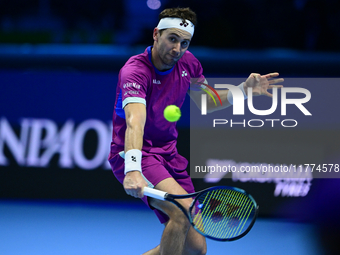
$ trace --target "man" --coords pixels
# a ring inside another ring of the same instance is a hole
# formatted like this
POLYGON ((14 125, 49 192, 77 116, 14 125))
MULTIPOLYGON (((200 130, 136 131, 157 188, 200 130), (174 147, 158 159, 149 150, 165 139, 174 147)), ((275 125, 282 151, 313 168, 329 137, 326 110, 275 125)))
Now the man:
MULTIPOLYGON (((173 105, 182 106, 192 78, 204 79, 203 70, 199 61, 187 50, 193 35, 196 22, 196 14, 188 8, 173 8, 164 10, 159 16, 159 25, 153 30, 154 47, 148 47, 144 53, 131 57, 120 71, 113 120, 113 134, 109 159, 113 172, 118 180, 122 183, 127 194, 141 198, 155 213, 165 228, 159 246, 143 254, 169 254, 173 255, 182 254, 206 254, 206 239, 192 228, 184 214, 175 206, 169 202, 161 201, 143 196, 143 187, 148 186, 173 194, 183 194, 195 192, 191 179, 186 170, 188 161, 177 153, 176 142, 178 134, 175 123, 171 123, 165 120, 163 113, 166 106, 173 105)), ((276 83, 282 81, 282 79, 268 81, 269 78, 275 77, 279 74, 275 73, 267 75, 251 74, 247 80, 240 85, 245 92, 247 87, 253 87, 253 94, 272 96, 266 91, 276 83)), ((231 94, 227 90, 218 92, 225 108, 231 105, 231 94)), ((189 95, 199 106, 201 92, 194 92, 189 95)), ((179 200, 185 208, 189 208, 192 199, 179 200)), ((213 102, 208 102, 208 111, 217 110, 213 102)))

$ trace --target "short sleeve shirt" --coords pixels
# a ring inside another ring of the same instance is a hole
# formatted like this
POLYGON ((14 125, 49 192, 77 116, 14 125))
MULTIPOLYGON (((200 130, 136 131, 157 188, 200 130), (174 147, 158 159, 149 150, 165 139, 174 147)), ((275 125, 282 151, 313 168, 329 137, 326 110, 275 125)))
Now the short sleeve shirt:
POLYGON ((119 75, 116 93, 116 99, 113 117, 113 131, 111 147, 111 155, 124 150, 124 141, 126 126, 124 108, 128 103, 143 103, 146 107, 146 121, 144 131, 142 154, 151 154, 172 155, 177 153, 176 145, 178 134, 176 127, 176 122, 169 122, 164 118, 163 111, 169 105, 173 105, 182 106, 187 92, 189 88, 191 78, 197 78, 204 79, 202 66, 192 53, 186 51, 177 63, 169 70, 162 72, 155 68, 151 60, 151 50, 151 46, 146 49, 144 53, 131 57, 121 69, 119 75))

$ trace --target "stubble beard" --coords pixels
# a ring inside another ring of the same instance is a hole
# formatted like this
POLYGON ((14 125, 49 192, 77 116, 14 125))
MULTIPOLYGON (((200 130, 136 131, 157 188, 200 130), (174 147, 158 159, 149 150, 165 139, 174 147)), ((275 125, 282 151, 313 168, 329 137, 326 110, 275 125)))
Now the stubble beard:
POLYGON ((171 68, 178 62, 179 58, 175 60, 173 59, 172 58, 171 54, 169 53, 165 53, 161 58, 162 63, 165 65, 170 69, 171 68))

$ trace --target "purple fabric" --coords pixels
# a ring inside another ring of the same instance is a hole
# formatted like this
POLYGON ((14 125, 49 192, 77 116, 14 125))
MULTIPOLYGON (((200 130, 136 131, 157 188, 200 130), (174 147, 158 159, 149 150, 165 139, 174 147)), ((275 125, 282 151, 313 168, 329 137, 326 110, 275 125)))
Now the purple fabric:
MULTIPOLYGON (((142 161, 142 171, 145 177, 154 185, 167 178, 172 177, 189 193, 194 192, 192 182, 186 170, 187 164, 187 160, 178 154, 176 146, 177 142, 178 132, 176 128, 176 122, 171 123, 166 120, 162 114, 167 105, 173 105, 182 106, 187 92, 189 88, 191 78, 197 78, 204 79, 202 66, 198 60, 187 50, 173 68, 162 73, 154 67, 151 61, 151 46, 146 49, 144 53, 131 57, 126 63, 120 71, 116 93, 115 109, 113 115, 113 128, 111 145, 109 159, 113 172, 119 181, 122 183, 124 178, 124 160, 120 157, 118 153, 124 150, 124 143, 126 124, 123 107, 125 102, 145 102, 147 114, 144 132, 142 152, 143 156, 142 161)), ((156 213, 161 222, 167 221, 167 217, 156 210, 156 213)), ((145 198, 142 200, 148 204, 145 198)))
MULTIPOLYGON (((195 192, 193 184, 191 179, 186 170, 187 164, 188 163, 186 159, 177 153, 176 155, 168 158, 164 158, 158 155, 150 156, 143 156, 142 161, 142 171, 144 176, 155 186, 161 181, 168 178, 174 178, 179 184, 182 187, 189 193, 195 192)), ((123 183, 124 177, 124 159, 117 154, 109 160, 114 174, 120 183, 123 183)), ((168 221, 168 216, 158 210, 151 207, 148 202, 147 197, 143 197, 142 201, 150 207, 155 213, 161 223, 164 223, 168 221)))
POLYGON ((171 70, 164 72, 158 71, 153 65, 151 61, 151 47, 148 47, 144 53, 131 57, 120 71, 116 95, 115 109, 113 115, 113 131, 111 147, 111 156, 124 150, 124 141, 126 125, 122 110, 122 104, 127 98, 133 102, 137 102, 141 99, 146 101, 147 117, 144 132, 144 138, 142 150, 151 154, 171 155, 177 153, 176 145, 176 141, 178 134, 176 127, 176 122, 169 122, 164 118, 163 112, 167 105, 173 105, 182 106, 190 84, 190 78, 203 78, 203 70, 200 63, 191 53, 187 51, 171 70))

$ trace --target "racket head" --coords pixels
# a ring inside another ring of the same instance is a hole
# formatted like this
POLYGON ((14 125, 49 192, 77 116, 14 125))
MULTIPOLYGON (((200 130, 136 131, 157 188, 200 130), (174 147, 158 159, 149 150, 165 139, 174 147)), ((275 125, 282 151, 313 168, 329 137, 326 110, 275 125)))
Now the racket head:
POLYGON ((198 193, 191 205, 189 209, 189 219, 194 228, 203 235, 211 239, 219 241, 233 241, 239 239, 247 234, 253 226, 259 211, 259 207, 251 195, 241 189, 225 186, 218 186, 209 188, 198 193))

